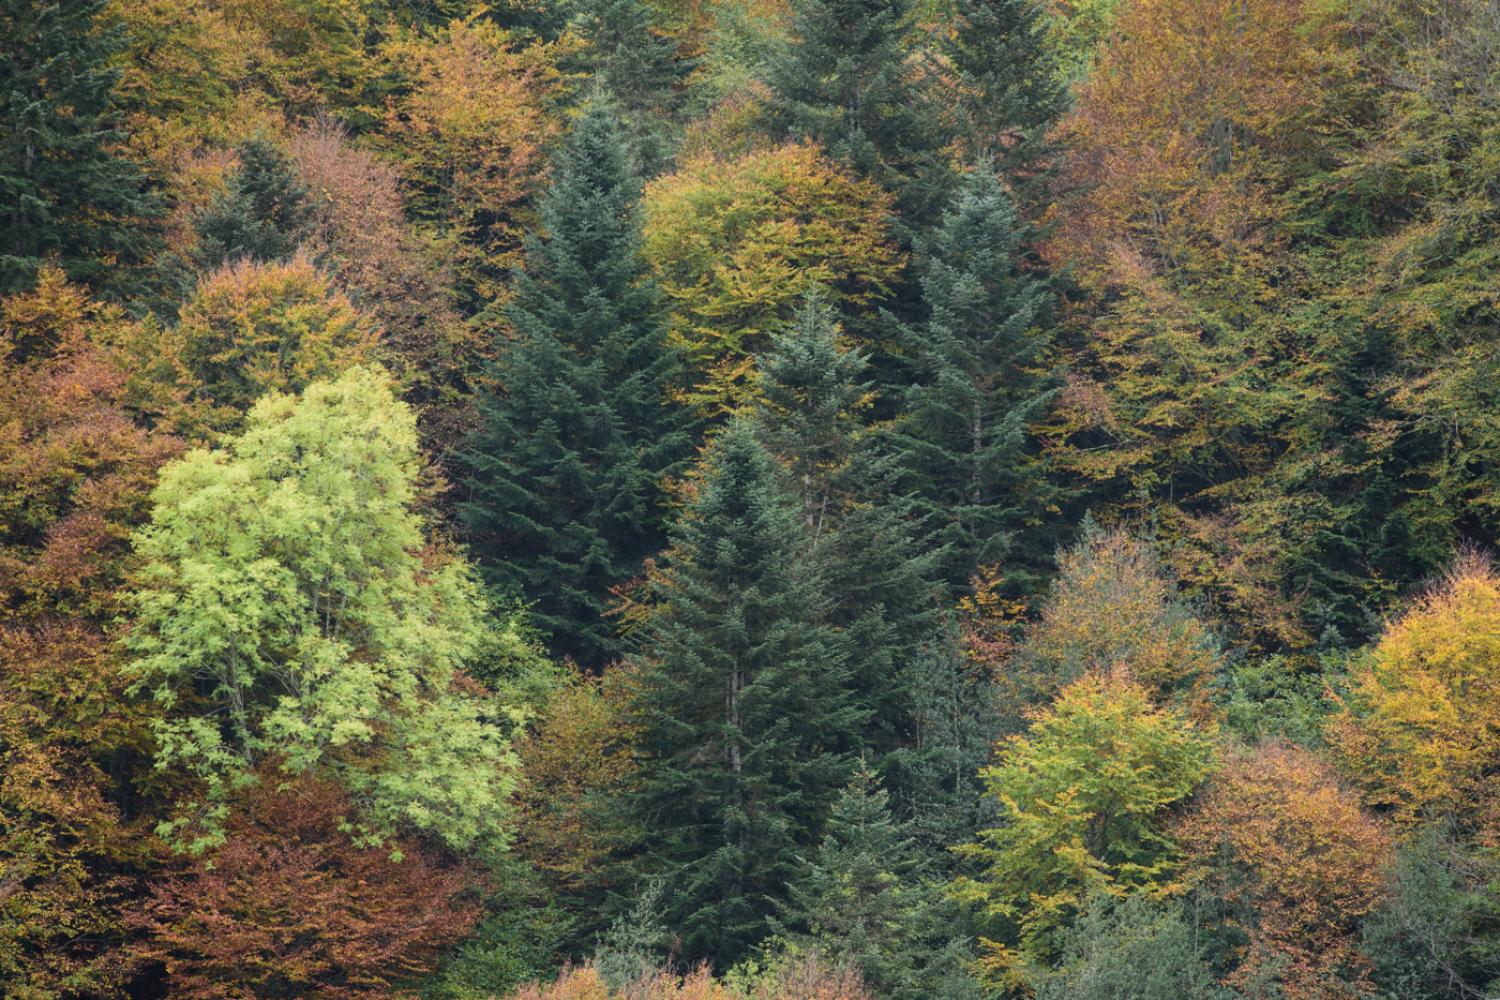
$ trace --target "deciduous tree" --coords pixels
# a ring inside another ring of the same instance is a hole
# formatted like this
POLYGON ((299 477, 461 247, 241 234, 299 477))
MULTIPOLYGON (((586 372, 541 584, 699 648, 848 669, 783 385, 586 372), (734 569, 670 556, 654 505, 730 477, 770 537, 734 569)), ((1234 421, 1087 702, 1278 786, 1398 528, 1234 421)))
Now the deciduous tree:
POLYGON ((1167 811, 1187 798, 1211 771, 1212 728, 1198 727, 1174 711, 1155 707, 1146 688, 1125 677, 1091 674, 1064 689, 1053 706, 1037 714, 1027 734, 1011 736, 999 749, 999 761, 982 772, 990 792, 1001 804, 1001 825, 979 832, 979 841, 960 850, 984 868, 981 874, 959 881, 959 897, 981 907, 992 929, 982 937, 981 968, 997 984, 1023 985, 1034 970, 1047 967, 1060 957, 1060 934, 1100 893, 1119 896, 1138 891, 1166 898, 1187 891, 1182 852, 1166 827, 1167 811))
POLYGON ((469 932, 479 911, 467 894, 474 878, 471 870, 442 860, 412 840, 398 840, 399 860, 387 848, 353 846, 343 828, 357 808, 335 784, 305 778, 273 791, 277 778, 271 777, 236 810, 224 844, 212 857, 179 862, 156 880, 129 918, 138 936, 127 952, 137 963, 160 967, 168 997, 240 999, 276 997, 338 998, 387 994, 399 983, 431 968, 438 955, 469 932))
POLYGON ((362 842, 383 840, 401 827, 423 831, 455 848, 504 845, 509 833, 508 800, 515 781, 513 753, 495 718, 502 709, 459 673, 484 640, 484 609, 467 565, 429 543, 428 527, 413 506, 418 464, 413 414, 394 398, 388 377, 377 369, 354 368, 335 382, 314 382, 300 398, 273 393, 251 409, 244 432, 217 451, 196 450, 163 472, 150 524, 135 536, 142 563, 132 597, 131 674, 168 715, 156 728, 158 768, 195 778, 198 793, 160 831, 177 845, 198 853, 220 844, 233 793, 252 782, 262 762, 288 775, 333 774, 357 797, 363 809, 351 819, 362 842))
POLYGON ((771 335, 790 319, 798 303, 815 288, 824 288, 849 315, 883 298, 899 273, 901 258, 886 230, 891 201, 876 185, 830 163, 813 146, 794 144, 723 159, 710 156, 694 160, 648 186, 645 204, 645 253, 672 307, 672 335, 698 367, 700 382, 689 398, 713 417, 747 404, 757 395, 754 356, 768 348, 771 335))

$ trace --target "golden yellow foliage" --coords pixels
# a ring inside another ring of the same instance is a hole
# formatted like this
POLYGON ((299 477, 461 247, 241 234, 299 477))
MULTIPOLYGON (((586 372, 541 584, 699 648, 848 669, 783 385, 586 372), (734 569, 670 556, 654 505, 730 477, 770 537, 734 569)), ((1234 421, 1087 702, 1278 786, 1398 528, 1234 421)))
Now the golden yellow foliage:
POLYGON ((1445 579, 1387 627, 1368 660, 1355 675, 1354 690, 1345 711, 1333 720, 1330 734, 1348 770, 1362 781, 1370 804, 1391 808, 1401 822, 1411 823, 1434 814, 1455 816, 1492 844, 1500 840, 1500 797, 1493 778, 1500 759, 1500 575, 1484 557, 1462 558, 1445 579))
POLYGON ((648 186, 645 202, 645 253, 673 307, 671 333, 700 369, 701 382, 690 398, 707 414, 733 411, 756 398, 753 355, 767 345, 769 334, 788 321, 795 306, 813 287, 826 287, 844 304, 863 307, 881 298, 901 268, 901 256, 885 230, 892 201, 875 183, 854 176, 831 163, 813 146, 796 144, 754 151, 732 159, 701 158, 648 186))

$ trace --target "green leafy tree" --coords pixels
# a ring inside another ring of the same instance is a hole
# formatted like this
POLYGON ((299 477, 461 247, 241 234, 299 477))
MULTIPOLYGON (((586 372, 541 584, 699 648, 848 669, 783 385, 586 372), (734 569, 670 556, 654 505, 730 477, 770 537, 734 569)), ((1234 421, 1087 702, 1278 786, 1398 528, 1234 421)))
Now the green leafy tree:
POLYGON ((227 180, 225 190, 193 220, 200 241, 196 256, 204 267, 213 268, 232 260, 277 261, 290 255, 307 229, 311 213, 307 192, 291 159, 273 143, 264 139, 251 139, 237 149, 239 163, 227 180))
POLYGON ((156 727, 157 768, 191 777, 201 792, 160 830, 179 846, 198 852, 221 843, 228 802, 263 763, 289 774, 332 772, 365 806, 357 825, 362 839, 382 840, 399 826, 422 830, 453 847, 504 846, 508 798, 515 779, 512 754, 498 721, 499 708, 458 671, 485 646, 486 618, 472 575, 462 561, 433 552, 414 506, 419 465, 413 414, 396 399, 385 373, 357 367, 334 382, 313 383, 300 398, 272 393, 252 408, 243 433, 218 451, 195 450, 163 471, 150 523, 135 536, 143 564, 132 596, 133 626, 126 639, 136 688, 148 690, 167 715, 156 727))
POLYGON ((979 832, 979 842, 960 849, 984 868, 981 874, 959 881, 959 897, 980 906, 994 929, 984 937, 983 969, 996 983, 1014 986, 1025 982, 1035 969, 1048 966, 1062 954, 1060 934, 1099 892, 1119 896, 1138 890, 1165 897, 1185 891, 1181 851, 1160 827, 1163 811, 1188 797, 1209 772, 1213 754, 1209 731, 1196 727, 1175 712, 1154 708, 1147 690, 1126 678, 1091 675, 1065 689, 1051 708, 1037 716, 1027 734, 1012 736, 1001 748, 999 761, 983 771, 991 795, 1001 804, 1001 825, 979 832))
POLYGON ((678 373, 678 359, 665 343, 664 313, 640 253, 639 184, 613 111, 599 101, 588 106, 556 160, 553 184, 539 205, 542 229, 528 244, 525 270, 517 273, 509 317, 516 333, 497 364, 503 391, 481 401, 483 425, 470 444, 469 499, 462 512, 489 582, 530 602, 536 626, 550 633, 553 649, 595 666, 620 650, 604 614, 612 589, 640 572, 642 559, 658 549, 664 537, 661 484, 686 456, 686 413, 668 399, 678 373))
POLYGON ((641 720, 639 779, 625 803, 641 831, 642 865, 665 880, 664 912, 686 958, 731 965, 763 936, 798 867, 798 855, 817 844, 829 807, 846 780, 862 718, 849 699, 846 652, 825 620, 827 601, 817 569, 806 560, 795 502, 780 490, 780 471, 745 423, 737 421, 718 436, 705 479, 682 523, 656 586, 657 607, 647 624, 642 649, 645 669, 637 702, 641 720))
POLYGON ((919 230, 937 217, 950 186, 951 172, 938 150, 945 144, 934 111, 915 82, 907 59, 911 11, 905 0, 793 0, 791 41, 773 61, 767 76, 772 96, 767 112, 769 128, 792 138, 816 142, 837 160, 881 184, 896 196, 899 215, 909 231, 919 230))
POLYGON ((6 40, 6 55, 0 59, 0 230, 6 234, 0 252, 0 295, 29 288, 44 260, 54 257, 72 280, 97 282, 114 269, 139 261, 152 244, 144 224, 159 211, 136 166, 113 149, 125 139, 112 103, 119 72, 111 62, 123 43, 117 30, 99 20, 107 0, 60 2, 7 1, 0 5, 0 33, 6 40))
POLYGON ((904 416, 895 432, 921 511, 932 520, 935 546, 947 546, 946 576, 954 586, 966 585, 979 566, 1003 561, 1018 580, 1046 565, 1049 554, 1033 531, 1049 500, 1043 467, 1027 431, 1051 396, 1050 377, 1041 370, 1049 340, 1041 328, 1052 300, 1047 282, 1023 270, 1020 261, 1026 230, 1008 193, 990 167, 982 165, 967 175, 955 202, 924 249, 920 281, 929 317, 905 333, 918 372, 906 395, 904 416))

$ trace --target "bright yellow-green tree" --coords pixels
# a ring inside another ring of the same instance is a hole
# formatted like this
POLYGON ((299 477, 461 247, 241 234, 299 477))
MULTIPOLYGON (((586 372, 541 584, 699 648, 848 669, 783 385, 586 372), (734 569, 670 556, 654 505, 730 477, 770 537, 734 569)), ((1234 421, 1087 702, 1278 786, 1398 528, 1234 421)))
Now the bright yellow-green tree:
POLYGON ((1027 734, 1011 736, 999 749, 999 761, 981 772, 1002 816, 999 826, 979 831, 979 841, 957 849, 983 867, 980 874, 959 881, 958 896, 977 907, 988 930, 982 935, 981 969, 995 985, 1023 984, 1033 966, 1047 966, 1057 958, 1058 936, 1098 893, 1122 896, 1135 891, 1166 897, 1186 891, 1182 853, 1163 824, 1167 810, 1187 798, 1212 769, 1213 726, 1198 726, 1174 710, 1157 708, 1148 689, 1124 676, 1089 674, 1063 690, 1054 705, 1036 716, 1027 734))
POLYGON ((230 802, 264 764, 288 773, 334 776, 364 806, 354 821, 363 838, 380 842, 402 828, 425 833, 453 848, 503 847, 508 837, 508 800, 517 776, 499 705, 460 672, 485 646, 489 619, 468 565, 432 544, 429 527, 414 505, 419 464, 414 415, 395 398, 389 377, 376 368, 355 367, 336 381, 312 383, 299 398, 274 392, 254 405, 242 433, 219 450, 195 450, 163 471, 150 523, 135 536, 142 564, 131 596, 130 675, 161 707, 167 718, 155 727, 157 768, 192 779, 198 790, 159 831, 179 846, 197 852, 220 845, 230 802))

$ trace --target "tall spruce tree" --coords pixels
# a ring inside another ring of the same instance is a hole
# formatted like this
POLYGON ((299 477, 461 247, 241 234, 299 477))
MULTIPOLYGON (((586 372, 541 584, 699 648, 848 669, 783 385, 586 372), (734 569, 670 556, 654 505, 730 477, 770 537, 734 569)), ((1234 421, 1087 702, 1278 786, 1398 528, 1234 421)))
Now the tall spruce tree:
POLYGON ((1005 187, 986 163, 966 176, 955 202, 923 249, 920 283, 929 314, 926 322, 905 331, 919 375, 906 394, 905 409, 896 434, 919 505, 934 527, 933 544, 945 547, 945 573, 952 584, 962 588, 979 566, 1007 560, 1007 576, 1020 582, 1029 570, 1045 565, 1049 555, 1044 540, 1024 537, 1046 504, 1040 463, 1028 441, 1027 426, 1051 397, 1050 376, 1038 371, 1049 341, 1043 325, 1052 299, 1048 282, 1020 268, 1026 230, 1005 187))
POLYGON ((136 166, 111 148, 125 140, 112 99, 119 72, 111 61, 122 44, 119 31, 99 22, 106 0, 69 0, 65 1, 5 0, 0 5, 0 32, 5 48, 0 57, 0 234, 0 295, 30 287, 43 261, 54 257, 71 279, 97 283, 107 274, 118 285, 117 269, 139 261, 153 243, 144 224, 160 211, 136 166))
POLYGON ((833 157, 883 185, 896 196, 900 222, 912 232, 919 232, 937 217, 952 182, 952 173, 940 151, 947 141, 938 124, 941 120, 914 81, 907 55, 911 12, 907 0, 793 0, 792 41, 772 63, 767 79, 773 94, 769 112, 769 125, 781 134, 818 143, 833 157))
POLYGON ((534 622, 550 634, 553 650, 597 667, 620 649, 604 613, 612 588, 640 572, 642 560, 665 541, 661 481, 680 465, 689 447, 686 412, 668 401, 679 364, 667 344, 660 298, 640 256, 639 180, 612 110, 597 100, 586 108, 554 162, 553 183, 540 202, 541 231, 530 238, 508 314, 515 336, 505 346, 496 371, 504 390, 481 400, 482 422, 468 453, 470 497, 461 510, 490 584, 532 603, 534 622))
POLYGON ((941 51, 950 71, 949 105, 956 116, 956 133, 969 160, 991 159, 1003 175, 1012 180, 1036 173, 1055 150, 1046 133, 1067 109, 1069 96, 1052 47, 1046 37, 1049 13, 1038 0, 953 0, 953 29, 942 37, 941 51))
POLYGON ((866 358, 840 345, 834 309, 824 296, 809 296, 788 329, 774 336, 771 348, 759 361, 763 399, 755 417, 759 437, 789 472, 792 492, 799 498, 807 551, 822 573, 833 598, 828 619, 843 634, 854 667, 851 679, 855 699, 870 715, 863 742, 878 758, 907 742, 916 730, 908 684, 912 670, 927 657, 926 645, 943 632, 936 552, 924 551, 912 500, 899 491, 897 458, 867 424, 874 388, 865 378, 866 358))
POLYGON ((862 719, 847 693, 847 654, 824 619, 828 603, 818 573, 805 557, 796 502, 781 489, 782 474, 745 422, 736 421, 717 438, 700 492, 682 522, 657 589, 659 606, 645 633, 639 698, 641 767, 638 784, 626 803, 642 836, 642 862, 648 873, 665 878, 667 922, 681 941, 683 958, 731 965, 763 937, 798 868, 798 856, 817 844, 832 801, 848 777, 862 719))
POLYGON ((676 43, 661 29, 659 12, 644 0, 584 0, 572 20, 572 29, 585 44, 578 57, 584 72, 590 73, 614 105, 633 140, 645 173, 653 174, 663 165, 671 151, 675 116, 682 102, 682 86, 689 64, 680 58, 676 43))

